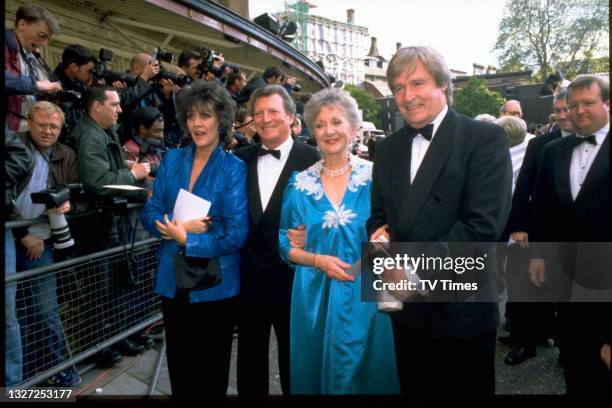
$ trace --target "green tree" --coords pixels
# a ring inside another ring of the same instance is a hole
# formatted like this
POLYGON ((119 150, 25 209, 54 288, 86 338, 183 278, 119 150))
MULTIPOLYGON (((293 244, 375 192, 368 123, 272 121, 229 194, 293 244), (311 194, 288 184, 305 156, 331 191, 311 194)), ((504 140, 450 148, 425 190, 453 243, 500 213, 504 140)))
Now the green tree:
POLYGON ((359 107, 363 112, 363 116, 365 121, 372 122, 379 129, 381 125, 378 115, 379 111, 378 105, 374 96, 370 94, 363 89, 349 83, 344 89, 356 100, 359 107))
POLYGON ((470 117, 474 117, 479 114, 486 113, 497 116, 501 106, 506 100, 496 92, 491 91, 487 88, 483 80, 476 77, 471 77, 462 89, 455 92, 454 97, 453 109, 460 113, 470 117))
POLYGON ((506 0, 505 12, 499 27, 498 36, 494 49, 497 53, 500 66, 499 72, 507 72, 515 70, 519 67, 534 70, 537 79, 543 81, 556 67, 569 67, 569 72, 564 72, 566 77, 571 78, 584 67, 591 67, 591 60, 608 54, 609 19, 609 8, 607 0, 506 0))

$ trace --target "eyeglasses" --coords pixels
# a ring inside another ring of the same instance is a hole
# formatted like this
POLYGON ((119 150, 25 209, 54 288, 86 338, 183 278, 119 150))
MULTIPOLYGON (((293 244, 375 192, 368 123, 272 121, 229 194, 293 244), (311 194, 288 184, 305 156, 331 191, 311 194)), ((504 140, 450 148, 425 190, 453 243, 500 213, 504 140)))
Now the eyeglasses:
POLYGON ((43 130, 48 129, 55 132, 61 130, 61 128, 54 124, 45 124, 35 123, 36 128, 42 131, 43 130))

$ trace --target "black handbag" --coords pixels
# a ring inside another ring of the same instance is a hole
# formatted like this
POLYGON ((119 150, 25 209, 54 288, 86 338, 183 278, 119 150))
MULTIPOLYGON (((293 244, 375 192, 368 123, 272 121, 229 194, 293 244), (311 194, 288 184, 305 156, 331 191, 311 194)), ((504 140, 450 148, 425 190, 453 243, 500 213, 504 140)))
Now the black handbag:
POLYGON ((218 257, 207 258, 191 257, 186 256, 183 249, 173 257, 173 263, 176 280, 176 287, 181 290, 193 291, 197 291, 211 288, 221 283, 221 271, 218 257))

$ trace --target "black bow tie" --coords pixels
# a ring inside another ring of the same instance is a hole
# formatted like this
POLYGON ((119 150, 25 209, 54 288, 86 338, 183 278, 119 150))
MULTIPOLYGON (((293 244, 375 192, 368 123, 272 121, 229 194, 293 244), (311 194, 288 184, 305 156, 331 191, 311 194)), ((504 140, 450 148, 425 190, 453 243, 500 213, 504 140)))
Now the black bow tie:
POLYGON ((597 145, 597 143, 595 135, 592 135, 585 137, 574 135, 571 141, 573 146, 575 147, 585 142, 595 145, 597 145))
POLYGON ((281 156, 281 154, 280 150, 276 150, 266 149, 260 147, 259 152, 259 156, 263 156, 267 154, 269 154, 276 158, 280 160, 281 156))
POLYGON ((422 128, 414 128, 409 125, 407 127, 407 133, 410 138, 414 138, 417 134, 421 134, 426 140, 431 141, 432 137, 433 129, 433 123, 422 128))

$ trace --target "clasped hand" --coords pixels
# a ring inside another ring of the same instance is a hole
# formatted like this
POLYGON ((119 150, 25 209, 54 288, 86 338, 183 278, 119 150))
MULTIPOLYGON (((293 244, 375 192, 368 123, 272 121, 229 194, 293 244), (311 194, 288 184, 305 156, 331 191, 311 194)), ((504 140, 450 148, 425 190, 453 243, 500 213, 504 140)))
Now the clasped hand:
POLYGON ((175 220, 170 221, 166 213, 164 215, 164 224, 156 220, 156 227, 160 234, 162 239, 177 241, 180 245, 185 246, 187 233, 195 233, 193 234, 203 233, 208 231, 211 219, 210 217, 195 219, 184 222, 175 219, 175 220))

